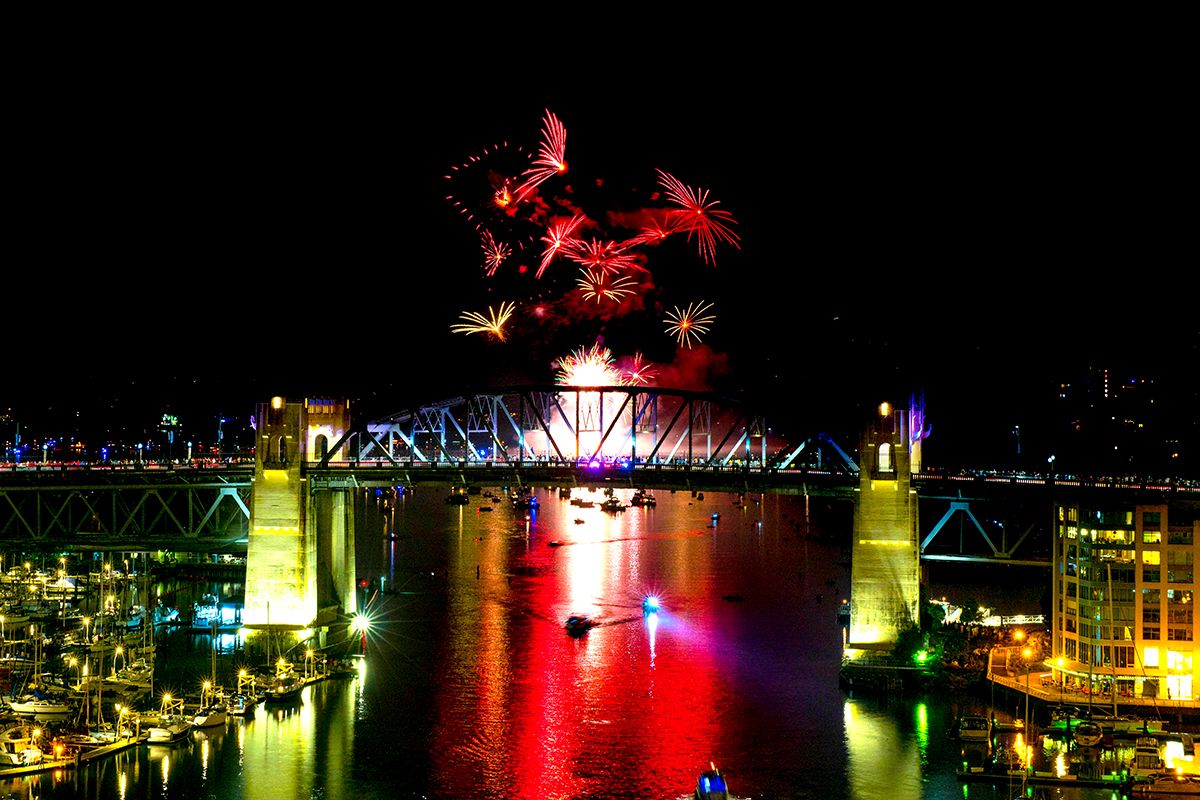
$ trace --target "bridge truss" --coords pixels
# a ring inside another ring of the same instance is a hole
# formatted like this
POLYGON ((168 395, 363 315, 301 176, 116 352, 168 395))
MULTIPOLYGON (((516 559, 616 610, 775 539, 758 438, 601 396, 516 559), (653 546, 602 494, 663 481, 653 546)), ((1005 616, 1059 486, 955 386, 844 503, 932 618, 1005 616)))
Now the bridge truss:
POLYGON ((542 386, 466 395, 400 412, 352 429, 331 447, 319 466, 328 466, 331 460, 382 461, 398 466, 453 464, 462 466, 486 463, 535 463, 584 464, 626 462, 633 464, 685 464, 705 468, 730 466, 763 467, 768 460, 765 420, 733 401, 710 394, 642 387, 596 387, 542 386))
POLYGON ((147 548, 160 546, 176 550, 189 539, 196 545, 226 543, 247 537, 251 468, 231 470, 109 470, 63 471, 59 473, 30 473, 25 480, 0 483, 0 540, 17 540, 37 546, 103 546, 110 541, 141 541, 147 548))

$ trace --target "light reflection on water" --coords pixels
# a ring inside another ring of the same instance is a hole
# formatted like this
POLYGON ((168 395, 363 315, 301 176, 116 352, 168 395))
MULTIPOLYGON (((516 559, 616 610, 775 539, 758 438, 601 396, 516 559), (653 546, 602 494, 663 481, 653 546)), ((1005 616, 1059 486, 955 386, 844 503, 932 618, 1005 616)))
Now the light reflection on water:
MULTIPOLYGON (((699 772, 715 762, 739 798, 1010 798, 1009 787, 959 783, 953 772, 968 754, 944 735, 959 710, 958 700, 945 696, 877 698, 846 697, 836 686, 842 634, 835 609, 848 591, 848 507, 831 507, 822 499, 764 495, 738 503, 732 495, 656 492, 658 506, 605 513, 600 492, 587 493, 598 505, 586 509, 539 489, 540 508, 532 514, 475 496, 467 506, 447 506, 442 490, 426 489, 404 495, 377 523, 364 522, 358 548, 361 579, 384 578, 394 593, 381 600, 365 669, 352 679, 332 680, 307 688, 297 706, 264 708, 204 740, 194 736, 171 748, 145 746, 73 773, 0 780, 0 790, 20 797, 259 798, 552 798, 674 798, 690 794, 699 772), (580 638, 567 636, 562 621, 571 613, 587 613, 601 624, 580 638), (651 591, 663 599, 660 613, 643 614, 640 600, 651 591)), ((207 649, 196 646, 199 675, 207 672, 207 649)), ((615 491, 628 504, 631 489, 615 491)))

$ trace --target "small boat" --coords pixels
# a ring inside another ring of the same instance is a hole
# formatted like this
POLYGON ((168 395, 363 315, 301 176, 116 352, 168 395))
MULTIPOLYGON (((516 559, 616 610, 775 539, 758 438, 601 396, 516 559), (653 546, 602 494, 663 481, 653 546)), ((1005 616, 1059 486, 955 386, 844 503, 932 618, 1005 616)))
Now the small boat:
POLYGON ((549 547, 558 547, 562 546, 562 542, 557 540, 553 540, 547 543, 549 547))
POLYGON ((579 524, 585 524, 585 520, 576 518, 573 522, 578 525, 579 524))
POLYGON ((572 615, 565 620, 565 628, 570 635, 579 636, 585 633, 591 628, 595 626, 595 622, 585 615, 572 615))
POLYGON ((229 714, 236 716, 244 716, 251 712, 257 703, 258 698, 243 693, 239 693, 230 696, 227 705, 229 714))
POLYGON ((730 795, 726 782, 714 765, 710 764, 712 768, 701 773, 698 779, 694 795, 694 800, 729 800, 730 795))
POLYGON ((41 714, 67 714, 72 708, 65 702, 48 698, 26 698, 11 703, 10 707, 13 712, 20 715, 41 714))
POLYGON ((1192 774, 1158 774, 1150 776, 1145 782, 1136 782, 1132 785, 1130 793, 1132 797, 1139 798, 1200 797, 1200 778, 1192 774))
POLYGON ((520 494, 514 493, 510 498, 514 508, 537 508, 538 504, 536 496, 532 494, 520 494))
POLYGON ((1104 733, 1100 724, 1094 721, 1086 720, 1078 723, 1072 731, 1075 740, 1080 746, 1087 747, 1093 747, 1097 746, 1101 743, 1104 733))
POLYGON ((164 695, 159 714, 157 720, 145 728, 148 735, 147 742, 151 744, 168 744, 178 741, 187 735, 192 727, 192 720, 183 714, 183 700, 173 700, 170 695, 164 695))
POLYGON ((988 719, 981 715, 961 715, 957 721, 956 727, 958 738, 965 741, 989 741, 991 733, 991 727, 988 719))
POLYGON ((640 489, 635 491, 630 501, 632 505, 637 506, 651 507, 656 505, 656 501, 653 495, 649 495, 640 489))
POLYGON ((493 512, 494 508, 490 506, 482 506, 478 508, 478 512, 493 512))
POLYGON ((610 497, 603 502, 600 507, 607 512, 619 512, 624 510, 625 506, 616 497, 610 497))
POLYGON ((303 680, 290 668, 279 669, 273 683, 267 692, 264 699, 266 703, 270 704, 295 702, 299 698, 304 686, 303 680))
POLYGON ((44 760, 42 752, 36 745, 36 741, 41 733, 40 727, 22 723, 7 728, 0 732, 0 767, 27 766, 40 763, 44 760))
POLYGON ((211 727, 219 725, 223 725, 227 722, 228 711, 227 707, 222 703, 211 703, 197 711, 193 718, 193 725, 198 728, 211 727))
POLYGON ((469 504, 469 497, 468 493, 455 491, 450 493, 446 499, 446 504, 461 505, 469 504))

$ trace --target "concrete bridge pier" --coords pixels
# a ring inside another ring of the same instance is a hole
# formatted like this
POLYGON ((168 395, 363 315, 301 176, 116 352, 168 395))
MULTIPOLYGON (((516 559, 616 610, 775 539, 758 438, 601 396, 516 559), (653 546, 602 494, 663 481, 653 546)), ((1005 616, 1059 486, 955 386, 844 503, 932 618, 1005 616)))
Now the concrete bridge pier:
POLYGON ((897 411, 885 403, 880 407, 879 414, 863 435, 860 450, 860 484, 856 493, 851 568, 851 615, 847 655, 852 658, 866 651, 891 652, 901 631, 918 621, 919 587, 919 535, 917 494, 911 483, 913 456, 919 457, 919 444, 923 434, 912 437, 910 429, 914 416, 910 411, 897 411))
POLYGON ((353 477, 325 479, 318 486, 307 473, 307 464, 314 456, 318 458, 349 428, 348 403, 322 400, 287 401, 280 396, 258 407, 255 467, 252 485, 243 623, 253 632, 266 632, 265 643, 247 643, 251 650, 274 648, 279 656, 303 639, 315 635, 318 647, 348 637, 348 620, 356 612, 354 510, 356 491, 353 477))

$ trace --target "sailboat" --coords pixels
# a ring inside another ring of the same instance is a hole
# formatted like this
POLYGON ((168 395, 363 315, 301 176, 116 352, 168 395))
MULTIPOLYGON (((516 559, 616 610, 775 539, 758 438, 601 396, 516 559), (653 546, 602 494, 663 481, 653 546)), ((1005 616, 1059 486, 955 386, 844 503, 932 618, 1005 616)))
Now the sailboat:
POLYGON ((216 679, 216 634, 217 620, 213 619, 212 624, 212 634, 210 642, 211 662, 211 671, 210 680, 203 683, 200 707, 193 718, 193 725, 198 728, 213 727, 226 724, 228 714, 228 708, 217 686, 216 679))

